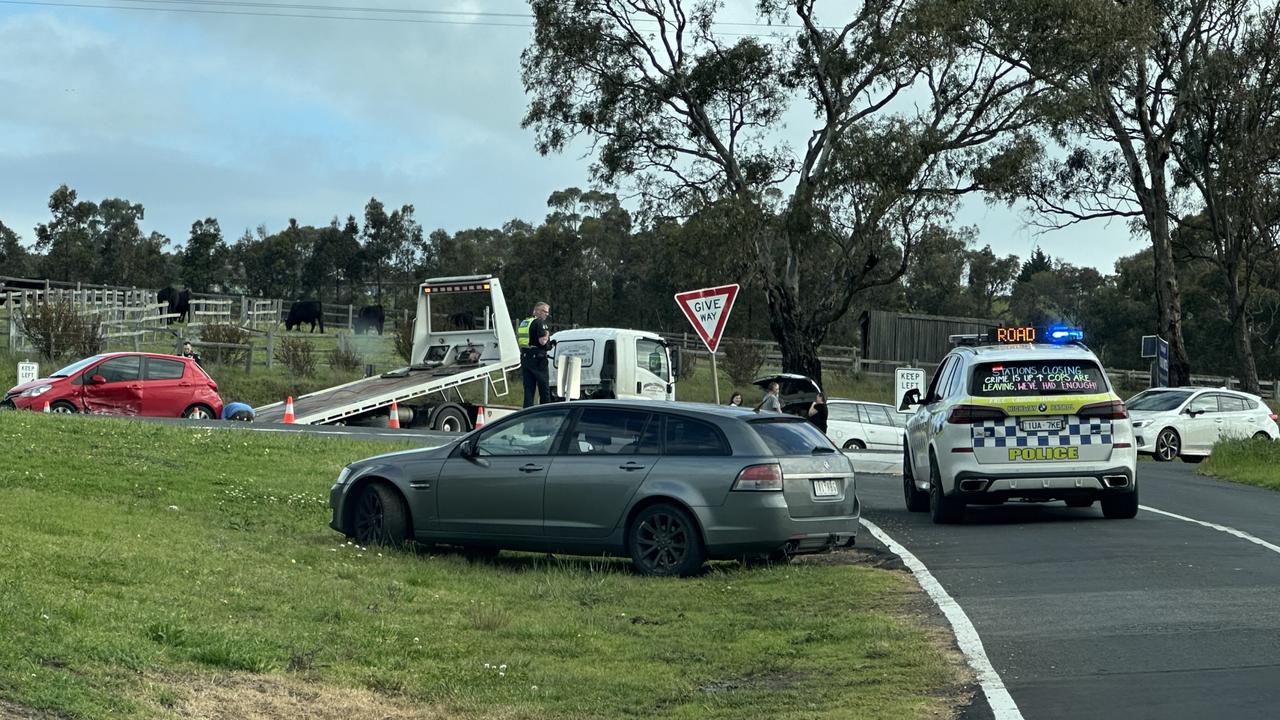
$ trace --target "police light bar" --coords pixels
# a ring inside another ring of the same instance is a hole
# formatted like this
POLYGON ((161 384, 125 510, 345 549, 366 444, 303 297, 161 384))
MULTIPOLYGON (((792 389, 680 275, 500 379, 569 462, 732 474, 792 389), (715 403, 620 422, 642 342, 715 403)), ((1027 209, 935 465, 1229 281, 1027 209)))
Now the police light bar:
POLYGON ((1050 342, 1056 344, 1060 344, 1083 341, 1083 331, 1079 328, 1058 325, 1050 328, 1047 332, 1047 337, 1050 342))
POLYGON ((986 344, 1029 344, 1039 342, 1054 344, 1078 343, 1083 341, 1083 331, 1078 328, 1061 325, 1057 325, 1046 329, 1041 329, 1031 326, 1000 327, 989 333, 973 334, 958 334, 949 336, 949 341, 954 345, 972 346, 986 344))
POLYGON ((423 294, 436 294, 458 292, 488 292, 491 288, 490 282, 477 282, 475 283, 455 283, 430 286, 425 286, 422 288, 423 294))

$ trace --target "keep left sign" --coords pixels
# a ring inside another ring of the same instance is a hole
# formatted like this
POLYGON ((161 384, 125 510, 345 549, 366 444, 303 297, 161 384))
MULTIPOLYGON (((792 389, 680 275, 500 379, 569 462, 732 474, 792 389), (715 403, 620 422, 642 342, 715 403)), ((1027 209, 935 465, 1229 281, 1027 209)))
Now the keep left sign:
POLYGON ((739 284, 732 284, 683 292, 675 295, 676 302, 710 352, 716 352, 731 310, 739 290, 739 284))

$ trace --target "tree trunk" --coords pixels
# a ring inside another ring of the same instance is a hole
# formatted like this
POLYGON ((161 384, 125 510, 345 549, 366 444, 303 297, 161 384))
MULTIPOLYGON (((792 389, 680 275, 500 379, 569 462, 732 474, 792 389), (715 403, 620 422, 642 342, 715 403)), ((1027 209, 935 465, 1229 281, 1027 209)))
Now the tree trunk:
POLYGON ((1253 351, 1250 324, 1245 300, 1241 295, 1239 285, 1240 266, 1233 263, 1227 271, 1227 287, 1230 317, 1241 385, 1245 392, 1261 395, 1260 383, 1253 351))
POLYGON ((804 375, 812 379, 821 387, 822 381, 822 367, 817 355, 821 339, 810 331, 793 296, 785 288, 774 285, 765 288, 770 311, 769 316, 770 331, 781 350, 783 372, 804 375))
POLYGON ((1186 349, 1182 328, 1180 292, 1172 250, 1168 213, 1168 193, 1165 181, 1165 166, 1168 154, 1157 149, 1148 149, 1151 203, 1148 218, 1155 268, 1155 280, 1159 333, 1169 344, 1169 384, 1174 387, 1190 385, 1191 365, 1186 349))

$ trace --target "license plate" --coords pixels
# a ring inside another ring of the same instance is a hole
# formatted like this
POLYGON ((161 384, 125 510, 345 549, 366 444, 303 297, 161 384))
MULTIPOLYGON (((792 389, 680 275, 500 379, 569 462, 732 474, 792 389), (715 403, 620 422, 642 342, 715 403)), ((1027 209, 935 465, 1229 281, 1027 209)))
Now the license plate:
POLYGON ((1059 418, 1039 418, 1031 419, 1025 418, 1020 421, 1020 428, 1025 431, 1059 431, 1063 429, 1064 423, 1063 419, 1059 418))
POLYGON ((829 479, 825 480, 813 480, 814 495, 817 497, 834 497, 840 495, 840 481, 836 480, 829 479))

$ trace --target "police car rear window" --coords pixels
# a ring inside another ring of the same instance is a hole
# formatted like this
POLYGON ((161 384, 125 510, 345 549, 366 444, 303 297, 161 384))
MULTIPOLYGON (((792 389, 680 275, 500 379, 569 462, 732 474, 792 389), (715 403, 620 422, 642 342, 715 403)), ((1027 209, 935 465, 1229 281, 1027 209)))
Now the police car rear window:
POLYGON ((1025 397, 1030 396, 1095 394, 1108 391, 1104 374, 1097 364, 1090 361, 1067 361, 1047 359, 983 363, 974 367, 970 388, 970 395, 980 397, 1025 397))

